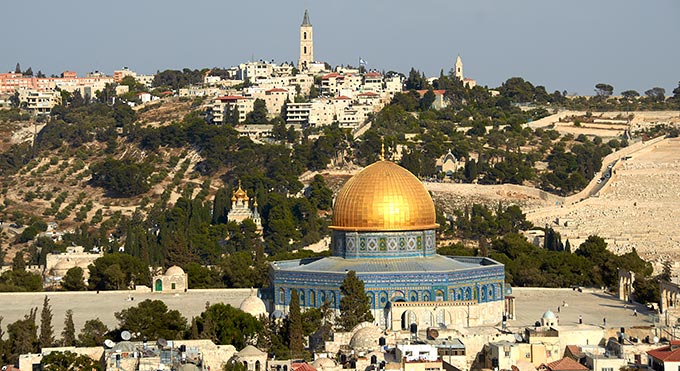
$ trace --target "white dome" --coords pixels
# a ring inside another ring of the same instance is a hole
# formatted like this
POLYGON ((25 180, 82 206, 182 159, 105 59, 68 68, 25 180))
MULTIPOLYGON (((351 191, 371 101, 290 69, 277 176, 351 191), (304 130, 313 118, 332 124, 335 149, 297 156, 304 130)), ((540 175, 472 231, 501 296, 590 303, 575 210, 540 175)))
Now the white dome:
POLYGON ((314 361, 313 360, 312 366, 316 368, 317 370, 322 369, 328 369, 337 367, 336 362, 329 358, 323 357, 324 358, 319 358, 314 361))
POLYGON ((181 267, 175 265, 168 268, 165 274, 167 276, 181 276, 185 275, 185 273, 181 267))
POLYGON ((556 319, 556 315, 551 311, 549 310, 545 312, 542 317, 544 319, 556 319))
POLYGON ((373 325, 369 325, 358 330, 352 337, 350 341, 350 347, 354 349, 371 349, 375 348, 379 346, 379 339, 382 335, 382 331, 378 327, 373 325))
POLYGON ((239 309, 247 313, 248 313, 257 318, 261 315, 267 315, 267 310, 265 304, 256 294, 256 290, 252 290, 251 295, 244 299, 240 305, 239 309))

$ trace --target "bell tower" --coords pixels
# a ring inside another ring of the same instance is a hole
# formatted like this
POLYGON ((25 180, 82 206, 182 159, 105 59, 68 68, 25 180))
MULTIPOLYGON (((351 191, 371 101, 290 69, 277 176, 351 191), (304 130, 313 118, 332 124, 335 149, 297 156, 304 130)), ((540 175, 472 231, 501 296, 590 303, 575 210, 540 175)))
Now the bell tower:
POLYGON ((313 32, 312 25, 309 20, 308 10, 305 10, 303 21, 300 27, 300 54, 298 68, 300 71, 307 69, 309 64, 310 64, 314 61, 313 50, 313 32))
POLYGON ((463 65, 462 58, 458 55, 456 60, 455 67, 454 76, 460 80, 461 81, 465 80, 464 79, 463 70, 463 65))

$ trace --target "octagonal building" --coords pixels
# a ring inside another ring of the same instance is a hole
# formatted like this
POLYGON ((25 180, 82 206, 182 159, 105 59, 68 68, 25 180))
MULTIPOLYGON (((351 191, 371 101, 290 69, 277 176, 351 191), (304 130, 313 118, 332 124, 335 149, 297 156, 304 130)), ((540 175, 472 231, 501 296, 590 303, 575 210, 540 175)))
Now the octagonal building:
POLYGON ((331 257, 272 262, 270 272, 271 298, 274 310, 287 313, 292 290, 297 290, 302 308, 320 307, 327 300, 334 309, 339 310, 341 285, 348 271, 354 271, 364 283, 376 325, 393 330, 408 329, 413 322, 421 328, 492 325, 500 323, 504 312, 504 265, 486 257, 454 257, 438 255, 436 251, 436 217, 434 204, 423 184, 409 171, 390 161, 382 160, 370 165, 350 179, 339 192, 334 203, 332 228, 331 257))

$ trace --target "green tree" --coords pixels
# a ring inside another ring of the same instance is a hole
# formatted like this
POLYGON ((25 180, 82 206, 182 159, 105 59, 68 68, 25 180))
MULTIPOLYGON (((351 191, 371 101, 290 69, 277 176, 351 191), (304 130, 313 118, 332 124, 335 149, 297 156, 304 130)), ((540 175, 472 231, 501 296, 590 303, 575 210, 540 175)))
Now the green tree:
POLYGON ((297 290, 293 290, 291 293, 291 297, 289 305, 288 324, 289 348, 294 358, 301 357, 304 349, 302 320, 300 306, 300 302, 297 290))
POLYGON ((75 327, 73 319, 73 312, 70 308, 66 312, 64 324, 64 328, 62 332, 62 343, 61 341, 62 346, 76 346, 76 340, 75 327))
POLYGON ((42 370, 49 371, 101 371, 102 367, 99 362, 85 355, 79 355, 69 351, 63 352, 51 352, 43 357, 40 363, 42 367, 42 370))
POLYGON ((148 267, 137 258, 127 254, 121 253, 111 253, 97 259, 89 266, 90 273, 89 284, 91 290, 118 290, 128 288, 132 283, 137 284, 148 285, 150 282, 148 267))
POLYGON ((604 97, 608 97, 612 95, 614 90, 613 86, 608 84, 603 83, 599 83, 595 85, 595 90, 598 96, 604 97))
POLYGON ((425 93, 420 101, 420 110, 423 111, 429 110, 434 102, 436 98, 436 97, 432 89, 428 89, 426 93, 425 93))
POLYGON ((218 344, 233 344, 237 349, 241 349, 253 341, 262 330, 262 325, 256 318, 251 315, 224 303, 212 304, 203 312, 196 319, 198 331, 201 337, 211 339, 218 344))
POLYGON ((41 314, 41 320, 39 341, 40 349, 50 347, 54 345, 55 341, 53 330, 52 321, 53 316, 48 296, 45 296, 44 299, 41 314))
POLYGON ((310 202, 314 205, 314 207, 320 210, 330 210, 332 206, 332 197, 333 193, 331 189, 327 187, 325 180, 322 175, 318 174, 314 176, 314 177, 309 187, 309 198, 310 202))
POLYGON ((75 266, 77 267, 70 268, 66 273, 61 283, 63 289, 70 291, 83 291, 87 289, 84 280, 84 272, 82 268, 75 266))
POLYGON ((342 283, 340 288, 341 292, 340 309, 339 324, 344 331, 349 331, 361 322, 372 322, 374 318, 370 310, 370 301, 364 290, 364 282, 357 277, 355 271, 349 271, 342 283))
POLYGON ((628 90, 624 91, 620 94, 625 98, 631 100, 635 98, 640 96, 640 95, 637 91, 633 90, 628 90))
POLYGON ((147 299, 139 303, 136 307, 128 308, 114 314, 119 322, 119 329, 134 332, 139 332, 140 336, 152 339, 162 338, 169 339, 182 339, 188 329, 187 321, 178 310, 169 310, 167 306, 163 301, 147 299))
POLYGON ((267 110, 265 101, 259 98, 255 100, 254 105, 253 111, 249 112, 246 116, 245 123, 262 124, 268 122, 267 117, 268 112, 267 110))
POLYGON ((654 87, 644 92, 646 93, 645 94, 651 101, 656 102, 663 102, 665 99, 665 89, 660 87, 654 87))
POLYGON ((78 340, 79 346, 88 347, 102 346, 107 334, 109 330, 105 324, 98 318, 94 319, 88 320, 85 323, 78 336, 78 340))
POLYGON ((6 359, 9 363, 16 364, 21 354, 33 353, 37 352, 39 343, 38 341, 36 321, 37 308, 31 308, 24 318, 8 325, 7 330, 8 338, 6 344, 6 359))

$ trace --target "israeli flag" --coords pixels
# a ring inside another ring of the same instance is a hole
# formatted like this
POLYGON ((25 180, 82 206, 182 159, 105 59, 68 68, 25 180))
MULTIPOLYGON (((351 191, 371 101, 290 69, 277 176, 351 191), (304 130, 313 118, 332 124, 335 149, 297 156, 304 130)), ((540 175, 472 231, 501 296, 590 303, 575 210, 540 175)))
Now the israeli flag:
POLYGON ((360 57, 359 60, 360 65, 364 65, 368 63, 360 57))

